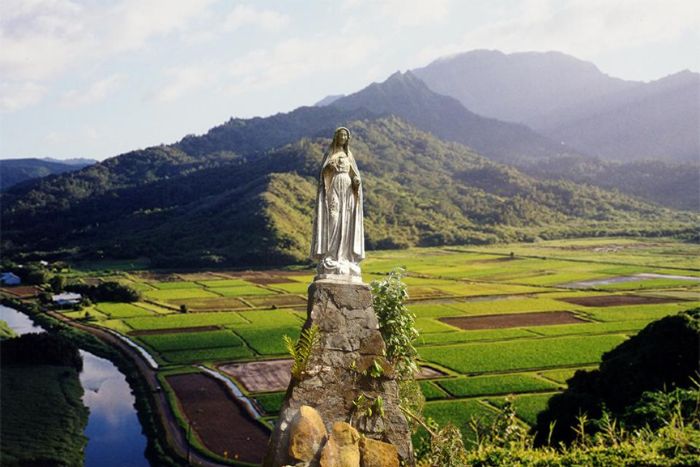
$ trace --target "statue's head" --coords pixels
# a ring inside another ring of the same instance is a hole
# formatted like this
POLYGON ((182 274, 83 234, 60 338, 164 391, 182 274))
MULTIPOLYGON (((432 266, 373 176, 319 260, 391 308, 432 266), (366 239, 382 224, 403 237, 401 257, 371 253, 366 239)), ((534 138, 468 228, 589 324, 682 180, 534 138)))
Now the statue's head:
POLYGON ((342 148, 346 153, 348 150, 349 142, 350 138, 350 134, 349 130, 345 127, 338 127, 335 131, 331 145, 331 149, 335 149, 336 150, 342 148))

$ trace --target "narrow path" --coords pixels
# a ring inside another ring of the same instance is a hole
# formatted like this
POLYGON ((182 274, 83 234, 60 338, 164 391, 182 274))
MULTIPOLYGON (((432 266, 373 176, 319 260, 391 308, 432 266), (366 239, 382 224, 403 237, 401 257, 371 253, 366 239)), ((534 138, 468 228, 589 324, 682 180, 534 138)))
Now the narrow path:
POLYGON ((165 429, 168 445, 183 459, 190 458, 190 465, 209 467, 220 467, 230 465, 214 461, 189 448, 185 431, 179 426, 166 397, 165 392, 161 389, 157 374, 139 354, 136 350, 108 332, 101 329, 71 320, 57 312, 48 312, 49 315, 69 325, 89 333, 103 341, 119 349, 131 359, 138 369, 152 393, 156 402, 156 409, 161 424, 165 429))

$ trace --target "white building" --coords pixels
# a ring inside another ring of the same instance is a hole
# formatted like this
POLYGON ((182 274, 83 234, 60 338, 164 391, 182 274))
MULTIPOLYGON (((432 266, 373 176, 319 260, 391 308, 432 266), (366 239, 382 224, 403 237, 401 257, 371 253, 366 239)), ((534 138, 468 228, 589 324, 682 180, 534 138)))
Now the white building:
POLYGON ((68 305, 73 305, 81 303, 82 298, 81 294, 75 293, 64 292, 64 293, 52 295, 52 302, 57 305, 61 306, 68 305))

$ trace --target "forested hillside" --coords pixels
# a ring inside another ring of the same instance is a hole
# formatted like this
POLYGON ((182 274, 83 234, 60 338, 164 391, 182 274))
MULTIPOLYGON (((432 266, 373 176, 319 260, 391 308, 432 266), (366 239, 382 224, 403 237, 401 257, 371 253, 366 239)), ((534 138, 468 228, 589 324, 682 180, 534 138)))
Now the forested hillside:
MULTIPOLYGON (((323 137, 305 138, 265 153, 247 157, 220 153, 208 156, 191 156, 174 147, 158 147, 121 156, 76 173, 41 181, 32 189, 13 192, 9 203, 3 202, 3 251, 31 253, 37 251, 69 253, 74 256, 105 257, 150 257, 157 265, 250 264, 282 264, 306 260, 318 167, 331 133, 323 137)), ((650 234, 676 234, 691 231, 694 216, 678 213, 593 187, 562 181, 537 181, 515 169, 489 161, 457 143, 446 143, 394 117, 354 122, 349 125, 353 134, 352 148, 362 173, 365 190, 366 237, 369 248, 478 243, 570 236, 637 233, 650 234)))

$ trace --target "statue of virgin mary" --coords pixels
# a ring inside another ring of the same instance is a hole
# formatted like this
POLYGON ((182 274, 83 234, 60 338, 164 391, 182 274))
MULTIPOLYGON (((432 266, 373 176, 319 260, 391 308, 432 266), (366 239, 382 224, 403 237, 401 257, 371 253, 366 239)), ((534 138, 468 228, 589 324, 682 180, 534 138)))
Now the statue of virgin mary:
POLYGON ((336 279, 356 282, 361 280, 361 271, 358 263, 365 258, 363 218, 363 196, 360 175, 352 153, 349 149, 350 132, 346 127, 340 127, 335 132, 328 151, 324 155, 319 176, 319 182, 316 200, 312 239, 311 258, 319 261, 317 279, 336 279))

